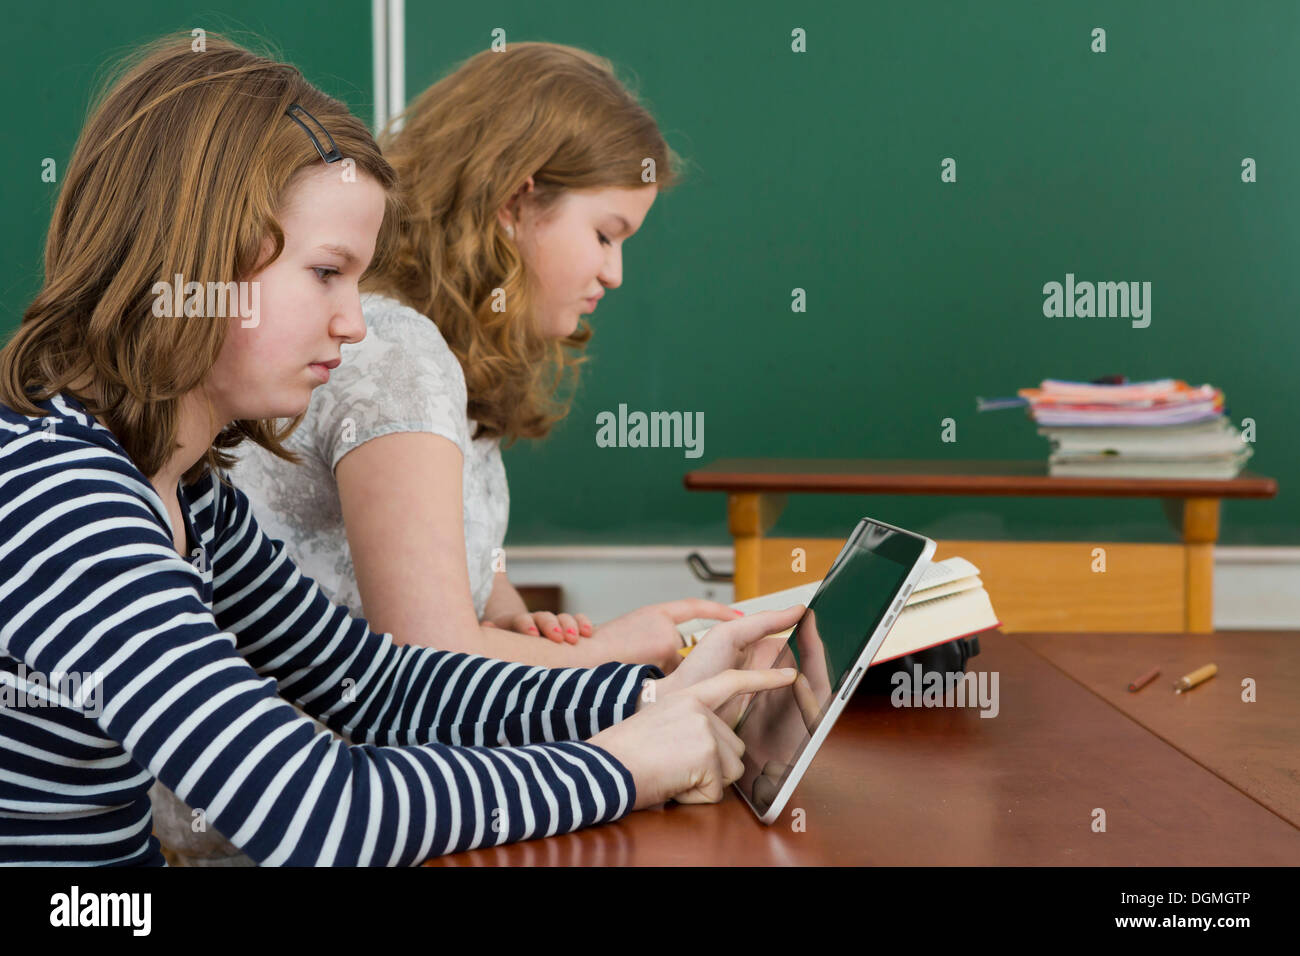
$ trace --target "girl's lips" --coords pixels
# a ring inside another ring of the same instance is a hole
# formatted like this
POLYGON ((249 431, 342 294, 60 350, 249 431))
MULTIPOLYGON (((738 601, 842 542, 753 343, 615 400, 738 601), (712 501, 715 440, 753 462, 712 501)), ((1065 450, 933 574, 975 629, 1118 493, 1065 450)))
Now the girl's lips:
POLYGON ((319 376, 323 383, 328 383, 330 375, 329 368, 322 364, 314 363, 308 367, 319 376))

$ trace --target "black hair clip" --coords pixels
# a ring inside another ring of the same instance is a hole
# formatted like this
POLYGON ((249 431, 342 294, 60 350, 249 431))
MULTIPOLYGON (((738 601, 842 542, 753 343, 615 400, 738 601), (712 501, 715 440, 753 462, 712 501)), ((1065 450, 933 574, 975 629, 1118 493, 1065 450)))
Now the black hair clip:
POLYGON ((328 164, 342 159, 342 155, 339 151, 332 137, 319 121, 299 104, 293 103, 286 112, 287 116, 304 129, 324 161, 328 164), (329 142, 330 148, 327 153, 318 138, 306 124, 296 114, 300 114, 311 120, 329 142))

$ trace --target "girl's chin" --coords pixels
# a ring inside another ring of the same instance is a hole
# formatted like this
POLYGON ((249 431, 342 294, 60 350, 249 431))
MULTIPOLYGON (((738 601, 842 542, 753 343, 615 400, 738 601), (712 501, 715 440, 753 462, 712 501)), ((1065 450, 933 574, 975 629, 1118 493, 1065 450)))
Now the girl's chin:
POLYGON ((581 320, 581 313, 575 311, 561 316, 550 325, 550 336, 556 338, 565 338, 575 333, 579 327, 581 320))
POLYGON ((239 417, 248 420, 290 419, 306 412, 310 402, 310 393, 302 399, 297 401, 289 399, 265 403, 256 408, 246 409, 250 413, 239 417))

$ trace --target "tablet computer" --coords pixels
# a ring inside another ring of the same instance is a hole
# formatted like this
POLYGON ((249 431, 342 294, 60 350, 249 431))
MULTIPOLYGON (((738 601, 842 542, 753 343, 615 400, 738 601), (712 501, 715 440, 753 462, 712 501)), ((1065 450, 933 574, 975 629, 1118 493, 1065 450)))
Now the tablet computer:
POLYGON ((751 698, 735 730, 744 743, 744 774, 734 785, 762 822, 769 824, 776 820, 876 653, 935 552, 935 541, 879 521, 863 518, 852 533, 771 666, 797 668, 799 673, 793 685, 759 693, 751 698))

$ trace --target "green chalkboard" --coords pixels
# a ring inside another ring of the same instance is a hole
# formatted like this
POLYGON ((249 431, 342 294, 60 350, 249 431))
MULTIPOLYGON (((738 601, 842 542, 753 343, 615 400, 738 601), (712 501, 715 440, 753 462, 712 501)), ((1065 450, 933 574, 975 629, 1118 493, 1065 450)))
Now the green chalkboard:
POLYGON ((9 119, 4 150, 0 150, 0 207, 4 212, 3 256, 0 260, 0 334, 9 335, 40 286, 44 242, 59 183, 42 182, 42 161, 54 158, 60 178, 92 102, 115 64, 142 44, 161 37, 198 29, 222 33, 236 42, 254 44, 298 66, 310 81, 346 103, 369 124, 373 117, 369 4, 344 1, 274 5, 252 0, 214 4, 135 0, 121 4, 94 4, 69 0, 49 0, 36 4, 12 5, 6 9, 0 68, 9 119))
MULTIPOLYGON (((727 541, 722 496, 684 492, 683 473, 720 457, 1042 458, 1048 447, 1019 411, 975 415, 975 396, 1005 395, 1047 377, 1175 377, 1222 386, 1234 421, 1256 420, 1253 470, 1279 479, 1276 501, 1225 503, 1221 540, 1228 544, 1300 544, 1300 444, 1292 440, 1291 373, 1300 349, 1294 276, 1300 253, 1300 120, 1300 8, 1289 2, 985 3, 699 4, 671 0, 647 6, 601 2, 406 4, 406 91, 411 97, 505 30, 507 41, 546 40, 581 46, 609 57, 638 90, 674 148, 692 163, 686 182, 660 199, 624 252, 624 283, 600 304, 581 389, 571 415, 544 443, 522 442, 507 452, 512 494, 510 543, 691 543, 727 541), (1043 316, 1043 285, 1072 275, 1088 281, 1151 281, 1151 324, 1043 316), (627 409, 704 414, 703 457, 689 460, 681 448, 599 447, 597 415, 627 409), (957 442, 942 442, 942 419, 956 419, 957 442), (1257 163, 1257 182, 1241 181, 1245 157, 1257 163), (956 182, 941 181, 944 158, 956 160, 956 182), (793 289, 806 291, 806 312, 791 311, 793 289), (806 52, 791 51, 793 30, 806 32, 806 52), (1106 51, 1093 52, 1093 29, 1105 29, 1106 51)), ((0 164, 5 223, 0 333, 10 330, 38 285, 41 247, 54 192, 38 177, 43 156, 65 162, 103 64, 134 44, 173 29, 247 30, 270 38, 309 78, 371 119, 369 4, 155 4, 98 9, 62 0, 10 12, 1 64, 14 118, 0 164)), ((794 497, 776 533, 841 534, 863 513, 941 537, 1175 540, 1155 502, 1125 501, 794 497)))
MULTIPOLYGON (((1224 543, 1300 544, 1300 443, 1293 441, 1292 371, 1300 352, 1295 275, 1300 257, 1300 120, 1300 8, 1293 3, 783 3, 755 0, 741 4, 662 3, 627 7, 600 2, 407 6, 407 95, 413 96, 504 30, 509 40, 545 40, 584 47, 608 57, 633 81, 673 147, 693 163, 689 181, 656 201, 640 233, 624 245, 624 283, 600 304, 582 388, 569 419, 544 443, 520 443, 507 453, 512 495, 510 543, 727 541, 723 496, 685 492, 681 475, 702 462, 728 457, 1046 458, 1047 445, 1020 411, 975 415, 975 396, 1003 395, 1046 378, 1177 377, 1224 388, 1232 417, 1258 423, 1253 470, 1279 479, 1277 500, 1224 504, 1224 543), (1151 324, 1140 329, 1121 319, 1047 319, 1042 286, 1069 273, 1092 281, 1151 281, 1151 324), (682 449, 597 447, 597 415, 627 409, 703 412, 703 458, 690 461, 682 449), (957 442, 941 442, 941 420, 956 419, 957 442), (794 288, 806 289, 807 312, 791 312, 794 288), (1257 162, 1257 183, 1241 182, 1245 157, 1257 162), (956 160, 957 182, 941 182, 941 162, 956 160), (807 53, 791 52, 794 29, 806 30, 807 53), (1106 30, 1106 52, 1091 51, 1096 27, 1106 30)), ((776 533, 841 534, 864 512, 942 537, 1176 540, 1155 501, 793 497, 776 533)))

